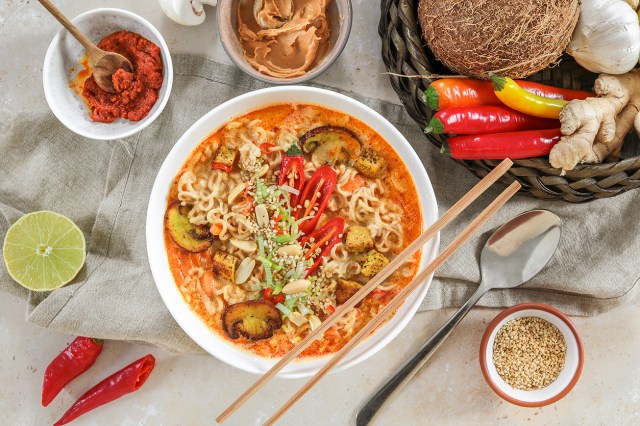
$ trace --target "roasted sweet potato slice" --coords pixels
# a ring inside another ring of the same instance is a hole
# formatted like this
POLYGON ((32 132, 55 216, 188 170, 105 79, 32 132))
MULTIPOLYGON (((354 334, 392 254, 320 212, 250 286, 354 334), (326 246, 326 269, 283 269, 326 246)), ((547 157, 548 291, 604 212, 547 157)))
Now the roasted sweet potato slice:
POLYGON ((275 331, 281 327, 282 323, 278 309, 271 305, 262 301, 254 300, 229 305, 222 314, 222 323, 225 333, 232 339, 236 339, 242 336, 253 341, 265 339, 271 337, 275 331))
POLYGON ((184 206, 180 206, 180 202, 178 201, 170 205, 165 214, 165 226, 171 237, 179 246, 188 251, 193 252, 201 252, 209 248, 212 244, 209 230, 204 226, 192 224, 189 220, 184 206))
POLYGON ((337 126, 320 126, 309 131, 300 138, 300 142, 303 152, 307 153, 312 153, 312 159, 321 164, 333 164, 337 162, 345 163, 357 157, 360 152, 361 145, 356 135, 350 130, 346 128, 337 126))

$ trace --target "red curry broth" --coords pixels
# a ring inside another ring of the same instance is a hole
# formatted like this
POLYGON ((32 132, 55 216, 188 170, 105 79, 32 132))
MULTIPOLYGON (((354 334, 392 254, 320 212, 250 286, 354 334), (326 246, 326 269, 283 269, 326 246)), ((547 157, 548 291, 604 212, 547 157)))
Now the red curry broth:
MULTIPOLYGON (((364 123, 350 116, 345 125, 345 114, 320 107, 312 106, 319 111, 318 119, 326 124, 347 127, 383 156, 387 162, 387 172, 383 179, 388 189, 385 199, 401 208, 403 212, 404 235, 402 249, 411 243, 422 232, 422 216, 419 201, 414 183, 404 163, 391 146, 379 135, 364 123), (394 185, 389 179, 393 175, 396 183, 407 189, 403 193, 394 189, 394 185)), ((271 338, 255 341, 241 337, 232 341, 221 328, 221 312, 214 315, 209 314, 204 305, 197 290, 182 292, 183 298, 204 322, 221 337, 240 347, 262 356, 279 358, 295 346, 289 339, 283 330, 277 330, 271 338)), ((181 284, 192 267, 199 266, 205 269, 205 280, 215 280, 211 271, 212 255, 207 251, 199 253, 191 253, 179 247, 165 229, 165 242, 171 271, 176 282, 181 284)), ((404 277, 397 273, 393 274, 384 284, 396 283, 395 289, 387 292, 381 297, 370 294, 358 309, 359 313, 353 329, 353 334, 357 333, 378 311, 381 305, 385 304, 412 280, 417 272, 420 252, 415 255, 410 277, 404 277)), ((249 120, 260 119, 262 128, 277 131, 279 125, 295 110, 292 104, 270 106, 241 116, 249 120)), ((211 162, 204 153, 205 148, 222 140, 224 127, 206 137, 191 154, 174 180, 170 189, 167 206, 176 201, 178 194, 177 185, 180 176, 193 165, 194 159, 201 157, 200 161, 211 162)), ((316 341, 301 354, 306 357, 319 356, 338 351, 350 338, 341 335, 335 328, 330 328, 323 339, 316 341)), ((329 219, 337 215, 325 209, 329 219)), ((307 105, 296 105, 300 108, 307 105)))

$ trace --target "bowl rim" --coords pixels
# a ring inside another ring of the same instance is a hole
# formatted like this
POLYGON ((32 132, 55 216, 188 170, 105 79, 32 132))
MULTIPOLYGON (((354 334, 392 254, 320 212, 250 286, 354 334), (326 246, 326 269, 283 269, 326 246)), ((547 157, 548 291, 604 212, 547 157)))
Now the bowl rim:
POLYGON ((49 108, 60 122, 71 131, 86 138, 97 140, 113 140, 128 137, 142 130, 154 122, 164 109, 169 99, 173 82, 173 66, 170 51, 164 39, 159 30, 143 17, 127 10, 118 8, 95 8, 80 14, 69 20, 76 25, 81 21, 105 13, 111 13, 140 22, 144 26, 157 38, 162 53, 164 70, 167 76, 164 96, 157 100, 158 107, 155 112, 150 114, 131 128, 126 131, 107 136, 98 135, 78 129, 68 115, 58 110, 56 102, 50 90, 53 83, 50 79, 50 73, 48 72, 52 57, 63 34, 68 32, 64 27, 60 28, 53 38, 48 47, 45 55, 42 72, 43 90, 49 108))
MULTIPOLYGON (((158 172, 150 195, 146 220, 146 244, 150 268, 157 288, 164 303, 177 323, 191 339, 207 352, 224 362, 239 369, 256 374, 263 374, 276 363, 279 359, 258 356, 234 345, 211 330, 183 299, 169 269, 162 230, 164 214, 170 185, 189 154, 205 137, 223 126, 233 118, 268 105, 292 103, 314 104, 342 112, 356 118, 379 133, 391 135, 384 137, 395 151, 406 155, 401 157, 412 175, 417 191, 422 212, 423 224, 427 226, 435 222, 438 216, 437 201, 427 173, 417 154, 401 133, 381 115, 361 102, 339 93, 324 89, 306 86, 277 86, 245 93, 220 104, 198 119, 179 139, 168 154, 158 172), (282 94, 283 100, 274 100, 274 94, 282 94), (211 125, 209 120, 220 120, 220 124, 211 125), (316 103, 310 100, 320 98, 316 103), (259 97, 252 102, 251 97, 259 97)), ((338 364, 332 371, 336 372, 352 366, 367 359, 384 347, 400 333, 413 317, 431 285, 432 273, 412 294, 396 314, 338 364)), ((308 377, 316 372, 329 360, 329 356, 304 359, 290 364, 278 373, 279 377, 293 378, 308 377)), ((439 233, 423 247, 419 270, 423 270, 437 255, 439 244, 439 233)))
MULTIPOLYGON (((230 48, 225 41, 233 37, 237 38, 236 34, 228 34, 224 26, 220 25, 224 4, 218 4, 216 12, 216 22, 218 33, 223 49, 228 57, 236 67, 249 76, 263 82, 283 86, 307 83, 323 74, 326 71, 336 62, 341 55, 349 40, 353 22, 353 11, 352 0, 344 0, 346 7, 346 12, 343 18, 345 22, 344 30, 345 34, 340 44, 335 47, 335 57, 328 62, 322 62, 325 58, 321 58, 319 63, 309 71, 300 76, 292 78, 273 77, 262 73, 256 69, 244 59, 241 64, 230 52, 230 48)), ((326 53, 333 52, 333 48, 326 53)))
POLYGON ((480 346, 480 365, 482 373, 487 383, 495 393, 505 400, 513 404, 524 407, 535 408, 552 404, 558 401, 568 394, 575 386, 582 373, 584 362, 584 350, 581 338, 575 326, 569 318, 558 309, 543 303, 528 302, 513 306, 504 310, 495 317, 488 326, 482 338, 480 346), (496 385, 488 371, 486 354, 489 341, 496 328, 504 319, 513 314, 525 310, 536 310, 546 312, 556 317, 567 325, 575 339, 577 346, 578 365, 574 374, 567 386, 551 397, 540 401, 524 401, 516 398, 504 392, 496 385))

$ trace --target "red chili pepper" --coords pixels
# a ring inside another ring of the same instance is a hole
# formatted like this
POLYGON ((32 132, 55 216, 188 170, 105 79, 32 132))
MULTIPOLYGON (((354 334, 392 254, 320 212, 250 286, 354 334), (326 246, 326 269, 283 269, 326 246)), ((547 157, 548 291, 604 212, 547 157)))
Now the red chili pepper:
POLYGON ((339 242, 341 241, 341 236, 344 230, 345 224, 345 219, 338 217, 329 221, 320 228, 308 235, 300 242, 303 247, 312 237, 314 241, 310 243, 311 246, 303 258, 308 259, 316 255, 317 250, 321 249, 320 253, 311 267, 307 268, 305 276, 306 277, 310 275, 320 266, 322 259, 328 255, 333 247, 339 242))
MULTIPOLYGON (((492 82, 486 81, 463 78, 446 78, 433 81, 425 92, 426 101, 430 108, 435 111, 452 107, 490 105, 503 105, 494 92, 492 82)), ((537 95, 551 98, 568 100, 577 99, 583 99, 596 96, 592 92, 559 88, 523 80, 517 80, 518 85, 528 91, 537 95)))
POLYGON ((298 195, 290 194, 290 206, 294 207, 298 205, 298 201, 305 182, 304 167, 304 159, 300 147, 294 142, 286 152, 282 160, 281 168, 278 185, 281 186, 285 184, 298 191, 298 195))
POLYGON ((375 289, 377 290, 374 290, 370 293, 371 297, 378 299, 379 299, 385 296, 388 292, 387 290, 375 289))
POLYGON ((272 154, 270 153, 272 152, 268 149, 274 147, 274 144, 266 142, 267 143, 261 143, 259 147, 262 153, 266 155, 272 154))
POLYGON ((243 214, 247 214, 253 209, 254 205, 254 201, 253 197, 250 196, 248 192, 249 190, 249 185, 247 184, 246 183, 245 188, 243 195, 247 201, 248 202, 248 206, 244 208, 241 212, 243 214))
POLYGON ((277 295, 273 295, 273 289, 269 288, 265 288, 264 290, 263 288, 263 297, 266 302, 275 305, 275 304, 284 302, 285 298, 284 294, 280 293, 277 295))
POLYGON ((229 173, 231 172, 231 167, 222 164, 216 163, 212 163, 212 170, 217 169, 219 169, 229 173))
POLYGON ((279 223, 282 218, 282 214, 277 214, 273 216, 274 222, 273 230, 278 234, 281 235, 287 234, 290 232, 286 229, 282 229, 279 227, 279 223))
POLYGON ((311 233, 315 228, 318 221, 328 202, 337 182, 337 174, 330 166, 324 165, 316 170, 304 188, 298 203, 298 208, 295 214, 296 219, 300 219, 304 217, 309 216, 313 213, 312 217, 302 222, 299 226, 299 230, 305 234, 311 233), (313 208, 317 206, 317 211, 313 208))
POLYGON ((330 313, 334 313, 336 309, 335 308, 333 305, 328 305, 327 308, 328 309, 330 313))
POLYGON ((144 384, 154 367, 155 363, 155 358, 149 354, 103 380, 88 391, 78 399, 54 426, 60 426, 68 423, 80 416, 98 407, 108 403, 137 390, 144 384))
POLYGON ((495 106, 485 105, 481 106, 454 107, 436 112, 424 132, 438 134, 444 133, 455 134, 481 134, 559 128, 560 124, 558 120, 535 117, 519 112, 505 106, 495 106))
POLYGON ((559 141, 562 136, 560 129, 550 129, 546 130, 539 130, 519 132, 513 132, 477 135, 467 135, 448 138, 448 147, 453 158, 465 160, 487 160, 508 158, 513 159, 529 158, 548 155, 555 144, 559 141))
POLYGON ((76 337, 48 366, 45 371, 42 392, 42 405, 47 406, 67 384, 87 370, 92 366, 103 349, 104 341, 101 339, 95 339, 87 337, 76 337))

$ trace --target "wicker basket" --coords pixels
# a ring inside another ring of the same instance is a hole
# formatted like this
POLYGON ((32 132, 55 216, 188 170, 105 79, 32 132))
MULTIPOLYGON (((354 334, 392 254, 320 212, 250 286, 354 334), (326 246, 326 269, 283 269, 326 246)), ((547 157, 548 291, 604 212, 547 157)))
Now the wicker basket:
MULTIPOLYGON (((570 202, 584 202, 618 195, 628 190, 640 187, 640 156, 637 136, 632 132, 624 143, 621 161, 594 165, 581 165, 561 176, 561 170, 551 167, 546 157, 516 160, 508 174, 503 177, 502 182, 509 185, 516 178, 523 186, 522 191, 540 199, 560 199, 570 202)), ((408 76, 413 75, 452 74, 433 55, 426 46, 421 36, 422 32, 417 19, 418 0, 381 0, 381 17, 379 25, 379 33, 382 39, 382 55, 388 72, 408 76)), ((391 84, 411 117, 424 129, 433 114, 426 104, 423 93, 431 81, 424 78, 410 78, 390 75, 391 84)), ((570 56, 562 57, 560 65, 547 68, 528 79, 551 85, 574 89, 591 90, 596 76, 577 65, 570 56)), ((468 161, 454 160, 479 177, 485 176, 500 161, 468 161)), ((443 143, 444 137, 428 134, 427 138, 439 148, 443 143)))

